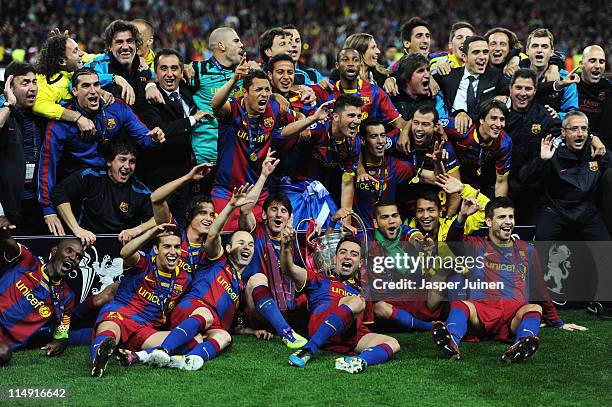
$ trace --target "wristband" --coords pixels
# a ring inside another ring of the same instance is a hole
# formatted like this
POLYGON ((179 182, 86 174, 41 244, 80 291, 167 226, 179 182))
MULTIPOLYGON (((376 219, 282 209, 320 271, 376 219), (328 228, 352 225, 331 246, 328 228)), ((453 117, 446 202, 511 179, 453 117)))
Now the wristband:
POLYGON ((152 87, 156 86, 154 82, 149 82, 145 87, 145 91, 147 91, 150 87, 154 86, 152 87))
POLYGON ((78 123, 78 121, 82 116, 82 114, 79 114, 79 116, 75 121, 75 123, 78 123))

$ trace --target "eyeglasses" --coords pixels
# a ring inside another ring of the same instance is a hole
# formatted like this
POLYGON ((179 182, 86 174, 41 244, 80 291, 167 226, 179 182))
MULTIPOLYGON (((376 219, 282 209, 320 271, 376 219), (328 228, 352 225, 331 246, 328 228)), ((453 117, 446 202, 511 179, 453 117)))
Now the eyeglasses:
POLYGON ((580 130, 582 132, 588 132, 588 127, 584 126, 574 126, 570 127, 564 127, 565 130, 569 131, 574 133, 580 130))

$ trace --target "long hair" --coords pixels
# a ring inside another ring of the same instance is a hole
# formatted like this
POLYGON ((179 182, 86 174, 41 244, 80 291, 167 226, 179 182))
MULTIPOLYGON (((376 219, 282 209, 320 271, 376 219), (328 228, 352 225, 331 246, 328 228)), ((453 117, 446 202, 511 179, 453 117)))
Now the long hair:
POLYGON ((36 66, 36 71, 49 79, 62 70, 60 64, 61 60, 66 58, 66 45, 68 37, 64 35, 58 35, 60 36, 51 37, 43 42, 36 66))
MULTIPOLYGON (((343 48, 351 48, 357 50, 360 54, 362 58, 362 64, 361 69, 360 76, 362 80, 369 80, 368 72, 370 68, 365 63, 364 57, 365 53, 369 47, 370 41, 374 40, 373 36, 367 33, 357 33, 349 36, 346 40, 344 44, 343 48)), ((388 76, 389 74, 389 70, 376 62, 376 65, 372 68, 381 74, 388 76)))

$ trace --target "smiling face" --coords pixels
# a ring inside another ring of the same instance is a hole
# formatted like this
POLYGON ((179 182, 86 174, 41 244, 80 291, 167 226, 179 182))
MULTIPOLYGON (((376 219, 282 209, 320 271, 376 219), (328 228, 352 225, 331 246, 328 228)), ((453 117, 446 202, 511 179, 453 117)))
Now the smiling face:
POLYGON ((408 52, 416 52, 421 54, 427 57, 429 53, 430 47, 430 32, 428 28, 424 26, 417 26, 412 29, 410 40, 409 42, 404 42, 404 47, 410 51, 408 52))
POLYGON ((489 36, 488 41, 489 48, 490 54, 490 59, 491 63, 495 65, 499 65, 503 63, 510 51, 509 43, 510 41, 508 37, 505 33, 501 32, 495 32, 489 36))
POLYGON ((97 111, 100 105, 100 83, 97 74, 86 74, 78 77, 78 82, 76 87, 73 87, 72 92, 78 103, 85 111, 93 112, 97 111))
POLYGON ((359 54, 356 50, 348 49, 350 50, 343 51, 336 65, 337 68, 341 77, 350 82, 355 80, 358 77, 361 65, 361 58, 359 54))
POLYGON ((412 96, 416 96, 420 95, 424 96, 429 94, 429 86, 431 78, 427 65, 428 64, 423 64, 414 71, 407 85, 407 93, 412 96))
POLYGON ((82 57, 85 53, 79 49, 78 45, 72 38, 68 38, 66 42, 66 51, 63 70, 69 72, 73 72, 83 67, 82 57))
POLYGON ((131 66, 132 63, 136 54, 136 41, 133 36, 131 31, 121 31, 123 32, 118 32, 114 35, 111 46, 111 52, 117 61, 122 65, 127 66, 131 66))
POLYGON ((413 140, 416 148, 421 150, 424 149, 428 149, 431 144, 436 124, 434 121, 435 117, 433 113, 428 113, 424 114, 419 111, 416 111, 413 116, 411 130, 413 140))
POLYGON ((536 90, 535 84, 534 84, 532 79, 519 77, 515 81, 510 87, 510 95, 512 103, 512 108, 517 111, 525 111, 529 107, 535 96, 536 90))
POLYGON ((505 117, 502 111, 496 108, 492 108, 487 114, 484 119, 480 119, 480 125, 478 134, 483 136, 482 139, 489 138, 489 137, 495 139, 499 137, 505 126, 505 117))
POLYGON ((243 89, 248 114, 262 114, 265 112, 268 101, 272 93, 272 89, 268 79, 258 78, 254 78, 252 83, 249 89, 243 89))
POLYGON ((290 217, 289 210, 280 202, 272 202, 262 214, 262 218, 267 228, 269 233, 273 236, 279 236, 281 232, 286 226, 290 217))
POLYGON ((355 137, 359 130, 359 125, 361 124, 362 118, 361 120, 362 115, 361 108, 356 106, 347 105, 342 112, 338 114, 334 112, 332 115, 332 120, 337 123, 338 131, 343 135, 347 137, 355 137))
POLYGON ((566 121, 562 129, 561 135, 565 137, 565 141, 568 148, 573 151, 580 151, 584 147, 589 134, 588 131, 588 121, 585 117, 579 116, 570 116, 566 121))
POLYGON ((466 27, 456 30, 449 44, 449 48, 450 52, 462 61, 466 63, 466 55, 461 49, 466 38, 470 36, 474 35, 474 32, 469 28, 466 27))
POLYGON ((294 62, 298 62, 301 55, 302 47, 302 40, 299 31, 296 29, 285 29, 285 31, 291 34, 291 50, 290 55, 294 62))
POLYGON ((12 90, 16 98, 16 105, 22 108, 29 109, 34 105, 38 89, 36 76, 33 72, 29 72, 24 75, 14 76, 12 84, 12 90))
POLYGON ((582 73, 581 77, 586 83, 591 84, 598 83, 601 79, 606 67, 606 57, 602 48, 597 46, 592 46, 587 48, 587 51, 583 55, 581 63, 582 73))
POLYGON ((154 251, 156 255, 156 265, 160 271, 168 273, 173 272, 178 264, 181 257, 181 238, 175 235, 170 235, 166 236, 158 237, 158 243, 154 245, 154 251))
POLYGON ((375 67, 378 63, 378 59, 381 52, 376 43, 374 39, 371 39, 366 50, 364 54, 364 63, 369 67, 375 67))
POLYGON ((182 67, 179 58, 175 55, 161 55, 155 67, 156 76, 161 87, 168 92, 172 92, 178 89, 181 77, 182 77, 182 67))
POLYGON ((83 257, 83 246, 78 240, 72 239, 66 239, 60 241, 58 245, 52 249, 52 256, 50 260, 50 264, 52 268, 53 277, 65 278, 72 270, 78 270, 79 265, 83 257))
POLYGON ((129 152, 124 152, 116 155, 113 161, 107 163, 108 169, 108 174, 112 180, 116 183, 121 185, 126 183, 130 178, 135 171, 136 163, 136 158, 133 154, 129 152))
POLYGON ((226 247, 226 251, 229 259, 237 268, 242 269, 250 263, 252 259, 254 251, 254 241, 252 236, 248 232, 242 231, 237 231, 232 236, 230 242, 226 247))
POLYGON ((489 49, 488 45, 486 41, 477 40, 470 43, 466 52, 466 68, 469 73, 476 74, 483 74, 486 68, 488 62, 489 56, 489 49))
POLYGON ((192 219, 189 225, 189 227, 195 230, 200 236, 206 235, 209 231, 211 225, 215 218, 215 212, 213 204, 210 202, 201 202, 192 219))
POLYGON ((387 139, 385 130, 384 125, 380 124, 376 125, 366 126, 366 138, 365 143, 367 157, 371 160, 381 160, 384 156, 385 152, 385 148, 387 139))
POLYGON ((489 237, 495 244, 503 244, 511 241, 512 232, 515 224, 514 215, 514 208, 510 207, 506 208, 494 208, 492 218, 486 218, 486 223, 489 229, 489 237))
POLYGON ((340 277, 342 279, 347 279, 353 277, 360 267, 361 259, 361 247, 357 243, 349 241, 343 241, 340 245, 334 257, 335 268, 336 272, 340 277))
POLYGON ((423 198, 418 198, 416 204, 415 217, 418 227, 422 232, 431 234, 435 236, 439 225, 439 221, 440 211, 436 203, 423 198))
POLYGON ((373 222, 375 227, 386 239, 391 240, 396 239, 401 230, 401 218, 396 205, 390 205, 379 207, 373 222))
POLYGON ((548 68, 550 58, 553 54, 554 50, 551 43, 550 38, 546 37, 532 37, 526 51, 530 61, 532 69, 540 72, 548 68))
POLYGON ((285 94, 289 92, 294 83, 295 75, 294 64, 288 61, 279 61, 274 64, 273 70, 267 74, 270 78, 274 90, 282 94, 285 94))

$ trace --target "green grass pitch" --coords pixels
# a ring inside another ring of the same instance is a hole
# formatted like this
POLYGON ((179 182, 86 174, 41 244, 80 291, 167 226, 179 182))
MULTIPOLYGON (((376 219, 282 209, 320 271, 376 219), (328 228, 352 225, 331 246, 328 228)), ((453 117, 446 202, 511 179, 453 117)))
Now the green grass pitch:
MULTIPOLYGON (((455 406, 612 406, 612 323, 599 321, 579 310, 561 312, 565 321, 589 326, 588 332, 568 332, 546 328, 541 331, 542 346, 532 359, 525 364, 507 365, 500 361, 500 355, 507 345, 495 342, 464 343, 460 346, 464 357, 458 361, 441 360, 429 333, 396 334, 402 347, 401 353, 390 362, 367 369, 363 374, 351 375, 334 369, 335 354, 323 351, 302 370, 287 364, 289 352, 277 338, 269 342, 258 340, 253 337, 237 336, 231 350, 225 352, 196 372, 156 369, 145 366, 123 367, 113 358, 102 380, 89 377, 89 352, 87 347, 72 347, 60 358, 45 358, 36 350, 16 352, 10 364, 0 370, 0 387, 4 398, 9 387, 67 388, 67 398, 58 403, 71 406, 271 406, 334 406, 349 405, 372 406, 406 406, 410 405, 455 406)), ((56 405, 57 401, 41 400, 10 400, 0 398, 0 406, 27 405, 56 405)))

